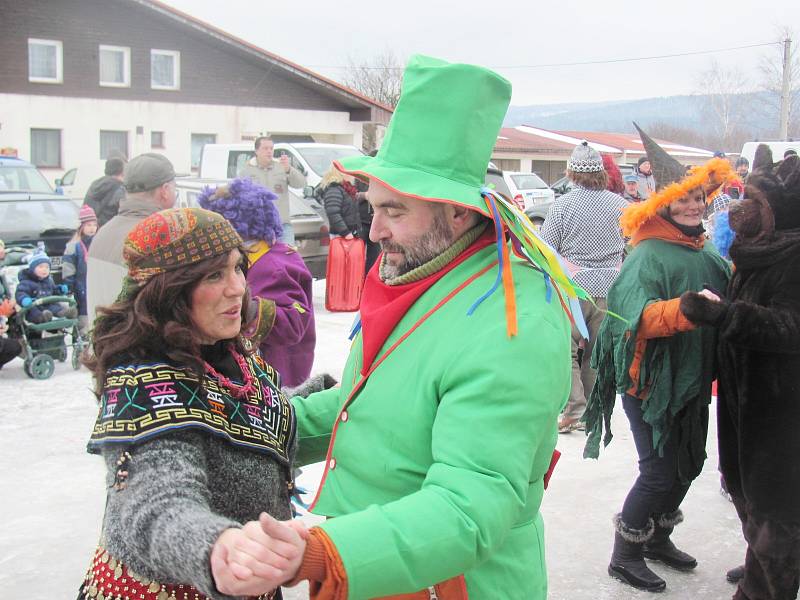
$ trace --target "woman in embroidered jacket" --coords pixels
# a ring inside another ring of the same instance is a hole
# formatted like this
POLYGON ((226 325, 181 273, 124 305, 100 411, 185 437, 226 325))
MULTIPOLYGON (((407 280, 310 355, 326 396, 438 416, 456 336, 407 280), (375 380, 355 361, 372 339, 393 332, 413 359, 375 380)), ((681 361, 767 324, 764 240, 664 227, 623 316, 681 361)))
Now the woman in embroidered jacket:
POLYGON ((94 372, 100 409, 87 449, 103 455, 107 465, 107 502, 100 544, 81 590, 80 598, 215 599, 263 594, 264 599, 279 594, 259 576, 270 576, 240 567, 243 554, 269 552, 270 544, 280 544, 288 561, 300 559, 302 527, 280 529, 279 543, 264 534, 280 519, 290 519, 291 463, 295 446, 295 417, 291 406, 276 384, 276 372, 251 350, 241 334, 247 303, 243 241, 229 223, 218 214, 199 209, 170 209, 150 216, 133 229, 125 240, 124 255, 129 271, 119 301, 101 310, 93 337, 94 356, 87 362, 94 372))
POLYGON ((623 318, 607 316, 599 331, 591 361, 598 375, 584 416, 589 437, 584 455, 597 458, 603 425, 607 428, 605 443, 610 441, 610 421, 617 393, 621 395, 623 407, 628 418, 638 454, 639 476, 628 494, 620 513, 614 517, 615 535, 614 549, 608 569, 610 575, 638 588, 661 592, 666 586, 665 581, 646 566, 645 557, 684 571, 695 569, 697 560, 675 547, 670 537, 674 527, 684 519, 680 507, 693 479, 699 475, 704 461, 716 337, 712 330, 695 327, 679 310, 680 295, 687 291, 700 292, 705 285, 724 290, 729 276, 729 268, 712 245, 705 242, 701 223, 706 199, 734 174, 728 162, 718 158, 688 172, 640 131, 657 180, 665 185, 645 201, 627 206, 620 220, 624 236, 630 237, 633 249, 608 295, 608 310, 623 318))
POLYGON ((228 185, 213 189, 207 186, 197 200, 201 207, 219 213, 229 221, 245 242, 249 267, 247 281, 252 296, 258 299, 258 314, 247 335, 259 345, 263 358, 280 373, 282 386, 298 386, 309 377, 313 363, 316 339, 313 300, 313 277, 296 249, 281 241, 282 227, 279 214, 274 202, 277 196, 264 187, 245 179, 236 179, 228 185))

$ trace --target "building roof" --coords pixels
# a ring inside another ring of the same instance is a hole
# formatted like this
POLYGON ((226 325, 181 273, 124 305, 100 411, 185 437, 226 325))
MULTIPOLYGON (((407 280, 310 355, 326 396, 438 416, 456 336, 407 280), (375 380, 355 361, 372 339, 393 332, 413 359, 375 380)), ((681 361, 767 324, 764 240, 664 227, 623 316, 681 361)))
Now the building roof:
MULTIPOLYGON (((495 147, 495 151, 506 152, 540 153, 569 155, 575 146, 586 140, 590 146, 600 152, 615 155, 625 154, 629 159, 635 159, 644 154, 643 144, 637 134, 548 130, 527 125, 523 125, 511 128, 501 128, 495 147)), ((667 140, 655 139, 670 154, 678 158, 709 159, 713 157, 713 151, 681 145, 667 140)))
POLYGON ((392 107, 381 103, 362 94, 344 85, 235 36, 227 32, 157 0, 129 0, 152 10, 204 33, 218 40, 235 47, 270 64, 270 66, 281 68, 290 74, 305 80, 309 83, 337 97, 338 100, 351 107, 370 109, 373 117, 369 120, 387 123, 393 111, 392 107))

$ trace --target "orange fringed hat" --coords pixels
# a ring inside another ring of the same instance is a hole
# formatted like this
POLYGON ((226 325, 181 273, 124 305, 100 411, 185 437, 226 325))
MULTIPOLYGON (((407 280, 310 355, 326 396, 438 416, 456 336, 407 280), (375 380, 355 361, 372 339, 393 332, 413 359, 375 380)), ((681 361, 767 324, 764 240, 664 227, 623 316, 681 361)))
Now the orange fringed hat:
POLYGON ((639 131, 654 173, 661 173, 661 178, 657 177, 658 190, 645 201, 632 204, 625 208, 620 219, 623 236, 630 237, 661 208, 669 205, 688 194, 692 190, 702 186, 706 194, 706 202, 710 203, 721 187, 726 183, 739 180, 731 164, 723 158, 715 158, 703 165, 693 167, 687 172, 679 162, 669 155, 634 123, 639 131), (678 174, 685 174, 681 178, 678 174))

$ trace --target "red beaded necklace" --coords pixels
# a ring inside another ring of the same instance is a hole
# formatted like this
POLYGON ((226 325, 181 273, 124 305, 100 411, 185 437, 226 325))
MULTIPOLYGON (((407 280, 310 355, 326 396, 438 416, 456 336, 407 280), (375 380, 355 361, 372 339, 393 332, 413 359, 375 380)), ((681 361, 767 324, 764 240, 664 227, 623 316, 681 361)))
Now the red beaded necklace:
POLYGON ((254 378, 249 369, 244 357, 235 350, 233 343, 227 347, 240 368, 243 377, 244 385, 238 385, 214 369, 208 362, 204 361, 204 368, 206 373, 216 379, 221 386, 226 388, 231 394, 237 398, 242 398, 255 391, 254 378))

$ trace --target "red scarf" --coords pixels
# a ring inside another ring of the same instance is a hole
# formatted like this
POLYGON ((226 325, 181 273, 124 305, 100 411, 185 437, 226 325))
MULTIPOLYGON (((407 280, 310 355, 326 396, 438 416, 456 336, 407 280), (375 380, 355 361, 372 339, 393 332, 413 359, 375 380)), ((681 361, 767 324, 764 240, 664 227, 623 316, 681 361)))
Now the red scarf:
POLYGON ((398 323, 420 296, 446 274, 480 250, 495 242, 494 231, 491 227, 457 257, 440 270, 419 281, 398 285, 388 285, 380 279, 379 272, 382 259, 377 260, 367 276, 361 298, 360 311, 362 326, 362 375, 366 375, 381 348, 398 323))

